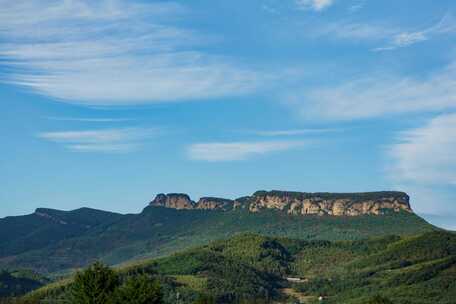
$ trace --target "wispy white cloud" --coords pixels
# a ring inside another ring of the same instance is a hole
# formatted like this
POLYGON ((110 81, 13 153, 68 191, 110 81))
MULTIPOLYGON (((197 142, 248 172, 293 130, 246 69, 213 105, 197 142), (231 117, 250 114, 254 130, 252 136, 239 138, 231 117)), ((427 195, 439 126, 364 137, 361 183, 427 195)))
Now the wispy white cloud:
MULTIPOLYGON (((456 113, 439 115, 418 128, 400 132, 394 142, 387 148, 387 175, 398 189, 402 189, 410 194, 415 211, 426 213, 450 215, 454 210, 454 191, 456 187, 456 113)), ((435 224, 449 228, 436 220, 435 224)))
POLYGON ((395 144, 390 147, 389 154, 392 159, 392 164, 391 173, 393 178, 401 182, 412 182, 422 184, 456 185, 456 114, 443 114, 433 119, 428 123, 422 127, 407 131, 401 133, 395 144))
POLYGON ((352 41, 355 42, 364 42, 370 45, 374 45, 371 51, 382 51, 393 50, 409 46, 432 39, 439 36, 456 32, 456 22, 451 15, 446 15, 437 23, 427 28, 419 30, 406 30, 399 26, 394 26, 384 23, 370 23, 346 21, 348 20, 327 23, 312 27, 306 31, 306 35, 314 38, 318 38, 322 37, 331 39, 352 41))
POLYGON ((254 131, 253 133, 260 136, 274 137, 277 136, 288 136, 305 135, 316 134, 332 132, 338 131, 335 129, 291 129, 289 130, 281 130, 259 131, 254 131))
POLYGON ((190 159, 208 161, 210 162, 225 161, 245 160, 256 155, 261 155, 273 152, 284 151, 305 145, 305 143, 301 141, 265 141, 261 142, 230 142, 228 143, 224 142, 202 143, 193 144, 188 149, 188 155, 190 159))
POLYGON ((146 2, 118 0, 86 1, 82 0, 59 1, 49 0, 14 1, 0 0, 0 56, 3 65, 7 65, 12 72, 3 81, 23 86, 55 98, 76 103, 96 105, 114 105, 198 99, 243 94, 255 89, 261 80, 259 74, 234 62, 228 58, 210 55, 201 50, 211 39, 193 31, 170 25, 177 18, 186 13, 186 7, 170 2, 146 2))
POLYGON ((140 145, 136 143, 123 143, 121 144, 71 144, 66 146, 66 148, 74 152, 91 153, 126 153, 135 151, 139 149, 140 145))
POLYGON ((265 12, 276 15, 276 14, 280 14, 280 11, 276 8, 270 5, 266 4, 262 4, 261 9, 265 12))
POLYGON ((94 130, 72 131, 48 132, 39 133, 37 136, 42 139, 64 145, 69 150, 81 152, 129 152, 135 150, 141 146, 142 141, 158 133, 158 129, 129 128, 105 129, 94 130))
POLYGON ((376 42, 381 41, 395 34, 398 30, 389 26, 378 24, 358 23, 354 22, 340 21, 338 22, 327 23, 306 32, 309 35, 315 38, 324 37, 341 40, 362 41, 367 41, 376 42))
POLYGON ((311 89, 302 92, 297 91, 285 97, 291 107, 308 119, 348 120, 368 118, 394 114, 442 110, 456 108, 456 65, 450 65, 444 69, 434 73, 425 78, 418 79, 393 75, 374 75, 346 81, 342 84, 311 89))
POLYGON ((125 122, 134 120, 135 119, 127 118, 93 118, 73 117, 48 117, 46 118, 50 120, 61 121, 66 121, 85 122, 98 122, 102 123, 115 122, 125 122))
POLYGON ((322 11, 330 7, 334 2, 334 0, 296 0, 296 4, 298 8, 299 9, 303 10, 307 10, 322 11))
POLYGON ((432 38, 437 35, 445 34, 449 33, 456 32, 456 23, 452 16, 448 15, 445 16, 435 25, 420 31, 399 32, 394 35, 386 46, 375 48, 374 51, 382 51, 393 50, 399 48, 410 46, 414 44, 428 40, 432 38))
POLYGON ((355 13, 361 10, 365 5, 365 1, 360 1, 358 2, 354 4, 353 4, 348 8, 349 12, 354 13, 355 13))

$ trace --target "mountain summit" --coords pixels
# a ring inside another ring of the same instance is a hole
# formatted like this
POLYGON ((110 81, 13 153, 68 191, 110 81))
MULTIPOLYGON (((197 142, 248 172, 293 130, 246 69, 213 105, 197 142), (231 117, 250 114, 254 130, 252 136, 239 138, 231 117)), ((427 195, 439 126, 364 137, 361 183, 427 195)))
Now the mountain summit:
POLYGON ((70 211, 63 211, 48 209, 38 209, 30 215, 0 219, 0 268, 14 269, 25 268, 44 273, 51 273, 85 266, 95 260, 101 260, 109 264, 117 264, 133 259, 142 259, 146 257, 162 256, 192 246, 205 244, 209 241, 228 237, 241 233, 255 233, 277 237, 289 237, 304 240, 357 240, 388 235, 412 235, 437 230, 411 211, 408 194, 402 192, 334 193, 316 193, 277 191, 257 191, 251 195, 233 200, 213 197, 203 197, 196 202, 187 195, 182 193, 160 194, 140 213, 124 215, 87 208, 70 211))
POLYGON ((194 209, 215 210, 227 211, 237 209, 245 209, 251 212, 260 212, 267 209, 283 211, 290 215, 347 216, 374 215, 381 215, 389 212, 412 211, 409 201, 409 196, 403 192, 386 191, 378 192, 350 193, 318 193, 296 192, 280 191, 275 190, 271 191, 257 191, 253 195, 232 200, 223 198, 203 197, 197 202, 192 201, 187 194, 174 193, 166 194, 158 194, 154 200, 150 203, 150 206, 157 207, 165 207, 180 210, 185 209, 190 210, 194 209))

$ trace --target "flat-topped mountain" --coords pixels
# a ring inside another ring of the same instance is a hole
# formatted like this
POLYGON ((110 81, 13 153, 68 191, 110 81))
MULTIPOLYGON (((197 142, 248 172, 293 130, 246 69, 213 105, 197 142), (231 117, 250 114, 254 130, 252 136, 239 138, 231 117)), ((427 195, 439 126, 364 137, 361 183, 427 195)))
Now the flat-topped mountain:
POLYGON ((403 192, 386 191, 380 192, 350 193, 317 193, 295 192, 279 191, 275 190, 273 191, 257 191, 253 195, 233 200, 221 198, 207 197, 201 198, 198 202, 194 202, 187 194, 172 193, 168 194, 160 194, 149 204, 154 207, 165 207, 179 210, 184 209, 190 210, 194 209, 217 210, 227 211, 238 209, 245 209, 251 212, 259 212, 266 209, 279 210, 292 215, 317 215, 322 216, 326 215, 337 216, 379 215, 389 212, 397 212, 401 211, 412 212, 409 201, 409 196, 403 192))
POLYGON ((157 207, 163 207, 175 209, 180 210, 184 209, 191 210, 195 210, 199 209, 204 210, 220 210, 224 211, 233 210, 237 206, 235 201, 228 199, 212 197, 202 197, 198 202, 192 201, 187 194, 179 193, 162 194, 157 195, 155 199, 150 203, 150 206, 157 207))
POLYGON ((188 195, 176 193, 158 195, 141 213, 124 215, 86 208, 70 211, 62 211, 50 209, 38 209, 30 215, 0 219, 0 268, 15 269, 25 268, 44 273, 54 272, 73 268, 82 267, 95 260, 101 260, 109 264, 117 264, 133 259, 166 255, 177 250, 246 232, 251 232, 265 235, 291 237, 304 240, 361 240, 372 236, 397 235, 413 235, 437 229, 412 212, 407 194, 399 192, 339 193, 315 193, 276 191, 258 191, 251 195, 232 200, 213 197, 204 197, 195 202, 188 195))

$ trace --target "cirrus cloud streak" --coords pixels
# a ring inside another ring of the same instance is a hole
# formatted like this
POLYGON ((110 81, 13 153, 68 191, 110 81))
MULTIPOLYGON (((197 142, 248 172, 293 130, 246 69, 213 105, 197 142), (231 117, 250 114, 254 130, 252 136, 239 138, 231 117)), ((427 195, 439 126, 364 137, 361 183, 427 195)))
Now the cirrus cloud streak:
POLYGON ((274 152, 284 151, 303 146, 305 143, 301 141, 262 141, 260 142, 222 142, 200 143, 192 144, 187 150, 189 158, 195 160, 199 160, 212 162, 245 160, 256 155, 262 155, 274 152))
POLYGON ((147 3, 136 1, 114 0, 90 1, 81 0, 61 1, 48 0, 12 1, 0 0, 0 59, 10 72, 0 80, 28 88, 36 92, 68 102, 93 105, 118 105, 214 98, 229 95, 245 94, 255 89, 261 78, 257 73, 234 62, 229 58, 207 54, 202 50, 204 45, 210 43, 213 39, 191 30, 172 25, 174 21, 187 13, 186 7, 172 2, 147 3))
POLYGON ((434 73, 425 78, 419 79, 394 75, 375 75, 348 80, 341 84, 310 89, 306 91, 297 91, 285 97, 286 101, 306 118, 322 118, 328 120, 344 120, 363 119, 394 114, 436 111, 456 108, 456 65, 452 64, 440 71, 434 73))
POLYGON ((425 184, 451 185, 456 186, 456 114, 444 114, 434 118, 424 126, 401 133, 396 144, 390 147, 389 153, 393 161, 393 178, 402 182, 411 182, 425 184))
POLYGON ((298 8, 299 9, 303 10, 307 10, 322 11, 330 7, 334 2, 334 0, 296 0, 296 4, 298 8))
POLYGON ((43 132, 36 135, 40 138, 45 140, 63 145, 68 150, 76 152, 103 152, 108 153, 121 152, 123 153, 138 150, 141 146, 143 141, 158 134, 158 129, 130 128, 117 128, 113 129, 82 130, 74 131, 43 132))

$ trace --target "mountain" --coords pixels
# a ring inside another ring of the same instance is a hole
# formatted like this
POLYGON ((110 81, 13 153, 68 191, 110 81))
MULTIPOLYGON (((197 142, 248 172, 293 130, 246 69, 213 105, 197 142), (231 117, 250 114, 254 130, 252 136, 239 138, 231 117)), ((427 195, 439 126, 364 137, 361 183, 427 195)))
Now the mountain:
POLYGON ((229 237, 238 233, 251 232, 271 236, 291 237, 306 240, 356 240, 391 234, 410 235, 436 230, 436 228, 426 222, 412 212, 407 194, 400 192, 345 193, 312 193, 273 191, 258 191, 252 195, 234 200, 206 197, 194 202, 186 194, 160 194, 139 214, 122 215, 90 209, 83 209, 67 212, 40 209, 32 215, 21 217, 8 218, 0 220, 0 231, 14 231, 12 236, 5 232, 0 235, 1 250, 0 255, 0 268, 27 268, 43 273, 52 273, 85 266, 98 259, 112 265, 121 263, 132 259, 141 259, 164 255, 193 246, 205 244, 210 241, 229 237))
POLYGON ((8 217, 0 219, 0 255, 2 257, 42 248, 49 245, 57 243, 62 240, 78 236, 83 234, 95 227, 104 223, 110 223, 121 218, 122 215, 114 213, 85 208, 72 211, 62 211, 50 209, 39 208, 32 214, 24 216, 8 217))
POLYGON ((273 190, 275 191, 257 191, 251 196, 244 197, 234 200, 210 197, 203 197, 197 202, 192 201, 188 195, 175 193, 167 194, 159 194, 149 205, 154 206, 165 207, 180 210, 196 210, 200 209, 207 210, 215 210, 228 211, 238 209, 246 209, 252 212, 259 212, 266 209, 285 211, 289 214, 296 215, 322 215, 343 216, 376 215, 383 214, 388 211, 398 212, 402 210, 412 212, 409 201, 409 197, 406 193, 389 191, 379 192, 357 193, 319 193, 289 192, 273 190))
MULTIPOLYGON (((198 298, 212 299, 212 303, 262 303, 261 300, 273 300, 278 303, 289 303, 294 298, 302 303, 318 303, 318 297, 323 297, 324 303, 365 304, 376 298, 385 298, 396 304, 453 304, 456 297, 456 233, 441 231, 435 231, 413 236, 386 236, 354 241, 331 241, 315 240, 311 241, 263 236, 252 234, 242 234, 176 253, 167 257, 149 260, 116 269, 118 273, 125 277, 148 273, 160 280, 165 296, 166 303, 175 303, 177 294, 181 303, 191 303, 198 298)), ((26 303, 37 303, 41 300, 65 299, 71 279, 36 291, 25 298, 33 301, 26 303)))

